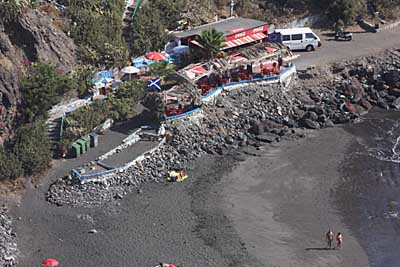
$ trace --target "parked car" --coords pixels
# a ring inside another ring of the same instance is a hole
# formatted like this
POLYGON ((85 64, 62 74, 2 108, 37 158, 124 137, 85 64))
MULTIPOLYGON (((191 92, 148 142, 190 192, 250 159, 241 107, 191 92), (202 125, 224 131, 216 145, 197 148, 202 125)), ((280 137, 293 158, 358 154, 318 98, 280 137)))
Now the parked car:
POLYGON ((282 43, 287 46, 292 50, 299 50, 314 51, 316 48, 321 46, 321 40, 311 29, 307 27, 302 28, 280 29, 276 29, 275 32, 280 33, 281 37, 282 43))

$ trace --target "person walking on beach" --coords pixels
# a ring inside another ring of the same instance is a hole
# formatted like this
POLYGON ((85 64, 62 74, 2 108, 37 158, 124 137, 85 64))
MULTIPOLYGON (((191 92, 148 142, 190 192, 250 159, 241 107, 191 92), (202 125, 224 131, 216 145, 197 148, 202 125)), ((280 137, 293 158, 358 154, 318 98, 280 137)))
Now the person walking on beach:
POLYGON ((337 244, 337 248, 339 251, 342 247, 343 238, 341 233, 339 231, 336 238, 337 244))
POLYGON ((331 230, 330 228, 326 234, 326 239, 328 246, 329 250, 330 249, 332 248, 332 244, 334 236, 333 232, 331 230))

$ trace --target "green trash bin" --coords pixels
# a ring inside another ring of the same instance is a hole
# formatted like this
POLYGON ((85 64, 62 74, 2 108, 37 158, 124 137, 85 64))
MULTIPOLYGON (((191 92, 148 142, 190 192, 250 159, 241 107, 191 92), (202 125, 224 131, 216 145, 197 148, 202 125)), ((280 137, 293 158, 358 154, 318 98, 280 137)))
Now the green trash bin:
POLYGON ((85 142, 85 147, 86 151, 88 151, 90 147, 90 138, 89 136, 85 136, 80 139, 83 139, 85 142))
POLYGON ((73 144, 72 142, 71 149, 71 156, 74 157, 78 158, 81 154, 81 146, 75 142, 73 144))
POLYGON ((79 139, 75 142, 80 146, 81 150, 81 154, 84 154, 86 151, 86 147, 85 140, 81 139, 79 139))

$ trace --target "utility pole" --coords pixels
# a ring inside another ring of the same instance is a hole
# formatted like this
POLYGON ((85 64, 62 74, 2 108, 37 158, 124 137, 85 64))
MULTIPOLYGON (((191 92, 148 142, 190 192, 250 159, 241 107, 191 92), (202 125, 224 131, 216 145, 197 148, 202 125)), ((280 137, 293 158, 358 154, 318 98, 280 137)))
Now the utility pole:
POLYGON ((231 0, 230 7, 230 17, 233 17, 233 13, 235 4, 234 0, 231 0))

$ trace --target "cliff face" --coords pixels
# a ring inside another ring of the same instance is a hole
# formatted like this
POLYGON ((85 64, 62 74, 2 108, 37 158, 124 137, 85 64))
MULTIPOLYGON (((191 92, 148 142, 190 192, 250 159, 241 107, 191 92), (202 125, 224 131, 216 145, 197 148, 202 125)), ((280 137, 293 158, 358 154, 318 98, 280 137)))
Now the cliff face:
POLYGON ((65 73, 71 70, 75 66, 76 62, 75 52, 76 48, 73 42, 57 25, 61 18, 39 10, 30 10, 19 17, 17 21, 7 25, 0 25, 0 145, 12 134, 20 115, 19 110, 23 101, 23 96, 19 89, 19 79, 25 72, 30 63, 35 62, 53 63, 60 71, 65 73))

